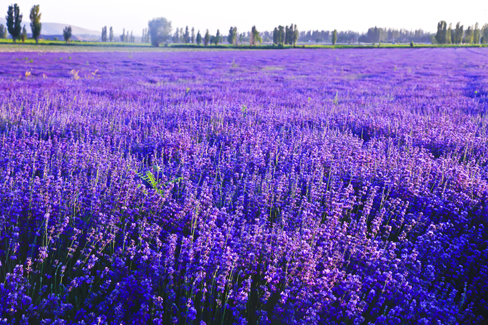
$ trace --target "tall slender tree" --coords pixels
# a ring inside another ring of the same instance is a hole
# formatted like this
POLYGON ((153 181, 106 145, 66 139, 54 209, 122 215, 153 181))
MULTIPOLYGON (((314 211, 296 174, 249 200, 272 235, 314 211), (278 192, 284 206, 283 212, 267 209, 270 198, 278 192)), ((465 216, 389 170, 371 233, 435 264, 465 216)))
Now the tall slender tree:
POLYGON ((488 24, 484 24, 481 31, 481 44, 487 44, 488 42, 488 24))
POLYGON ((278 28, 278 44, 284 44, 285 40, 285 31, 283 26, 279 25, 278 28))
POLYGON ((190 35, 188 26, 187 25, 185 30, 184 37, 184 43, 188 43, 186 44, 190 43, 190 35))
POLYGON ((446 44, 452 44, 452 23, 450 23, 449 26, 448 30, 447 28, 446 39, 446 44))
POLYGON ((175 31, 175 33, 173 37, 173 42, 175 43, 179 43, 179 28, 176 28, 175 31))
POLYGON ((337 41, 337 30, 334 30, 332 34, 332 45, 336 46, 335 45, 337 41))
POLYGON ((195 42, 195 31, 194 27, 192 27, 191 32, 191 43, 194 44, 195 42))
POLYGON ((19 39, 20 38, 22 29, 21 24, 23 16, 24 15, 20 14, 20 10, 19 5, 15 4, 9 6, 8 9, 6 18, 6 22, 8 31, 12 36, 13 42, 15 43, 17 39, 19 39))
POLYGON ((214 44, 217 45, 219 44, 220 40, 220 33, 218 28, 217 31, 215 38, 214 36, 214 44))
POLYGON ((261 39, 260 34, 257 30, 255 26, 253 26, 251 30, 250 37, 250 44, 251 46, 255 46, 257 43, 261 44, 262 42, 262 37, 261 39))
POLYGON ((455 42, 452 43, 461 44, 463 41, 464 32, 463 30, 463 26, 462 24, 461 26, 459 21, 456 25, 455 34, 455 42))
POLYGON ((199 30, 198 31, 196 37, 196 41, 197 45, 201 45, 202 41, 202 37, 199 30))
POLYGON ((25 25, 24 25, 22 29, 22 32, 21 37, 22 43, 25 43, 25 41, 27 37, 27 31, 25 25))
POLYGON ((207 28, 206 33, 203 40, 204 42, 204 46, 208 46, 208 45, 210 41, 210 35, 208 30, 207 28))
POLYGON ((298 32, 296 24, 294 25, 292 24, 289 29, 290 36, 289 37, 289 44, 295 46, 296 46, 296 42, 298 41, 299 36, 299 32, 298 32))
POLYGON ((469 44, 473 44, 474 35, 472 26, 469 26, 465 33, 464 39, 464 43, 469 44))
POLYGON ((447 37, 447 25, 445 21, 440 21, 437 26, 437 32, 435 36, 435 38, 438 44, 446 44, 447 37))
POLYGON ((31 22, 30 24, 32 35, 36 42, 36 44, 38 44, 39 38, 41 33, 42 25, 40 21, 41 19, 40 6, 38 5, 34 5, 31 9, 30 14, 30 18, 31 22))
POLYGON ((476 23, 474 28, 473 35, 473 44, 480 44, 480 31, 478 23, 476 23))
POLYGON ((110 37, 110 42, 113 42, 114 40, 114 38, 113 27, 110 27, 110 34, 109 39, 110 37))
POLYGON ((101 38, 102 42, 107 42, 107 27, 105 26, 103 27, 102 28, 102 33, 101 38))
POLYGON ((233 44, 237 45, 237 27, 230 27, 229 34, 227 38, 229 44, 233 44))
POLYGON ((7 38, 7 31, 6 27, 2 24, 0 24, 0 39, 4 39, 7 38))
POLYGON ((278 45, 279 33, 278 28, 275 27, 273 31, 273 44, 278 45))

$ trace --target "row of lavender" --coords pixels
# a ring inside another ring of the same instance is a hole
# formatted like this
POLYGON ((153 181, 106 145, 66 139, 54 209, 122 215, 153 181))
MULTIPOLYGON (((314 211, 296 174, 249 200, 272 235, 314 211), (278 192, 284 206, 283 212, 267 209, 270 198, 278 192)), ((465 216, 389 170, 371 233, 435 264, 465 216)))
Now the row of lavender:
POLYGON ((388 50, 349 50, 152 53, 0 53, 0 324, 480 324, 488 318, 488 232, 485 226, 488 219, 487 52, 482 49, 394 49, 388 50))

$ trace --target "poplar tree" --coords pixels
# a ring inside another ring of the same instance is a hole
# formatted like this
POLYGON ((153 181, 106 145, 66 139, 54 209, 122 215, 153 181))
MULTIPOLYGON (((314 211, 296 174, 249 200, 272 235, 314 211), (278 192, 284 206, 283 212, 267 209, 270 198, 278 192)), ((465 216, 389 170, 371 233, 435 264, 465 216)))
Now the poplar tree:
POLYGON ((220 33, 218 28, 215 38, 214 36, 214 44, 217 45, 219 44, 220 40, 220 33))
POLYGON ((278 43, 279 33, 278 28, 275 27, 273 31, 273 43, 277 45, 278 45, 278 43))
POLYGON ((233 44, 233 27, 230 27, 228 37, 227 35, 227 40, 229 44, 233 44))
POLYGON ((15 5, 10 5, 8 8, 6 20, 7 27, 8 31, 12 36, 12 37, 14 44, 19 37, 20 39, 22 29, 21 24, 23 16, 24 15, 20 14, 20 9, 18 5, 14 4, 15 5))
POLYGON ((230 27, 229 34, 227 38, 229 44, 233 44, 237 45, 237 27, 230 27))
POLYGON ((40 6, 38 5, 34 5, 31 9, 30 14, 30 18, 31 22, 30 25, 32 33, 32 37, 36 40, 36 44, 38 44, 39 38, 41 33, 42 25, 40 21, 41 19, 40 6))
POLYGON ((464 43, 468 44, 472 44, 473 42, 474 35, 473 31, 472 26, 469 26, 465 33, 464 42, 464 43))
POLYGON ((199 30, 198 31, 196 38, 196 43, 199 45, 201 45, 202 41, 202 37, 199 30))
POLYGON ((476 23, 474 28, 473 35, 473 44, 480 44, 480 31, 478 23, 476 23))
POLYGON ((113 27, 110 27, 110 42, 113 42, 114 40, 114 38, 113 27))
POLYGON ((179 43, 179 30, 180 29, 176 28, 175 33, 173 37, 173 42, 175 43, 179 43))
POLYGON ((297 42, 299 37, 299 33, 297 29, 297 25, 296 24, 294 25, 292 24, 290 28, 290 45, 296 46, 296 42, 297 42))
POLYGON ((442 28, 442 41, 443 43, 441 44, 447 44, 447 24, 444 20, 442 28))
POLYGON ((7 32, 6 27, 2 24, 0 24, 0 39, 5 39, 7 36, 7 32))
POLYGON ((102 33, 101 38, 102 42, 107 42, 107 27, 105 26, 103 27, 102 28, 102 33))
POLYGON ((208 46, 208 45, 210 41, 210 35, 208 30, 207 28, 206 33, 204 37, 204 46, 208 46))
POLYGON ((463 25, 462 24, 461 26, 459 21, 456 25, 455 34, 455 42, 452 43, 461 44, 463 41, 463 37, 464 33, 463 29, 463 25))
POLYGON ((290 45, 292 44, 293 24, 291 27, 285 26, 285 44, 290 45))
POLYGON ((481 31, 481 44, 487 44, 488 42, 488 24, 484 24, 481 31))
POLYGON ((22 43, 24 43, 27 37, 27 31, 25 25, 24 25, 22 29, 22 32, 21 37, 22 43))
POLYGON ((278 27, 278 44, 284 44, 285 38, 285 34, 284 27, 280 25, 278 27))
POLYGON ((446 39, 446 44, 452 44, 452 23, 450 23, 449 26, 448 30, 447 28, 446 39))
POLYGON ((250 44, 251 46, 255 46, 257 42, 258 43, 261 44, 262 43, 262 39, 259 34, 259 33, 254 25, 251 30, 250 37, 250 44))
POLYGON ((192 27, 191 32, 191 43, 194 44, 195 42, 195 36, 194 27, 192 27))
POLYGON ((438 44, 445 44, 446 42, 447 29, 446 28, 447 25, 445 21, 440 21, 437 26, 437 34, 436 32, 435 38, 438 44))
POLYGON ((337 30, 334 30, 332 36, 332 45, 336 46, 335 45, 337 41, 337 30))
POLYGON ((186 26, 186 29, 184 35, 184 43, 190 43, 190 35, 188 26, 186 26))

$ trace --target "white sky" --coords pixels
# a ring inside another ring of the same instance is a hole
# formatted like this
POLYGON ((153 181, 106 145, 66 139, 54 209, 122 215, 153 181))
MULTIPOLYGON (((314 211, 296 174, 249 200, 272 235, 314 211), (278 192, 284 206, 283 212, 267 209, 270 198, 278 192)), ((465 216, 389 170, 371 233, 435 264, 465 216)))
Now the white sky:
MULTIPOLYGON (((270 30, 279 25, 297 24, 298 30, 350 30, 364 32, 370 27, 377 27, 416 29, 421 28, 425 31, 435 32, 438 21, 443 20, 454 24, 459 21, 465 26, 472 25, 478 21, 481 25, 488 22, 488 0, 406 0, 402 1, 388 0, 336 0, 332 1, 316 0, 247 0, 243 1, 219 0, 130 0, 17 0, 25 21, 29 21, 29 11, 33 4, 40 4, 43 22, 64 23, 93 30, 100 30, 103 25, 113 26, 116 34, 121 33, 123 28, 134 31, 134 35, 140 35, 150 19, 162 16, 171 21, 173 28, 189 26, 202 31, 208 28, 212 35, 219 29, 225 35, 231 26, 237 26, 238 32, 249 31, 254 24, 259 31, 270 30)), ((0 8, 1 17, 6 15, 8 5, 16 0, 2 1, 0 8)))

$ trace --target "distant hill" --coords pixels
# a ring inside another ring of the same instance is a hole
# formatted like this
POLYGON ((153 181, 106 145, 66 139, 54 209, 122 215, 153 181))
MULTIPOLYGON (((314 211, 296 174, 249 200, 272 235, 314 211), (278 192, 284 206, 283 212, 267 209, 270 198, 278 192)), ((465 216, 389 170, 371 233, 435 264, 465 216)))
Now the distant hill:
MULTIPOLYGON (((41 35, 52 36, 63 35, 63 29, 67 26, 69 26, 69 24, 42 22, 42 28, 41 35)), ((96 39, 97 41, 101 36, 101 31, 96 31, 83 28, 71 25, 72 29, 72 35, 77 37, 81 39, 92 40, 96 39)), ((30 20, 21 22, 23 26, 25 22, 28 33, 30 33, 30 20)), ((6 22, 5 17, 0 17, 0 24, 6 26, 6 22)))

